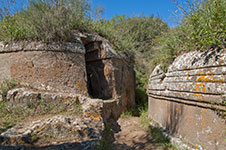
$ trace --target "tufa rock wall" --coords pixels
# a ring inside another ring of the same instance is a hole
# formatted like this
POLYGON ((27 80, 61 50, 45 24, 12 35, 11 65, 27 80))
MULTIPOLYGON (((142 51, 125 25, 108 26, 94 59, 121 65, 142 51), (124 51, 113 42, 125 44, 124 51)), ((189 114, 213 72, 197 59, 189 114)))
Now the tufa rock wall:
POLYGON ((147 90, 149 97, 149 117, 174 137, 179 138, 186 143, 191 145, 192 148, 211 150, 215 149, 222 150, 226 148, 226 131, 225 116, 226 107, 225 103, 226 85, 226 50, 215 50, 200 52, 197 51, 186 53, 178 57, 168 69, 166 73, 161 70, 160 66, 157 66, 152 73, 149 80, 148 90, 147 90))
POLYGON ((37 89, 58 92, 63 91, 67 93, 81 93, 87 95, 87 81, 85 65, 85 57, 84 59, 85 51, 84 46, 80 43, 49 44, 38 43, 36 42, 32 42, 30 43, 15 43, 7 46, 1 45, 0 52, 0 81, 7 79, 12 78, 16 79, 21 85, 26 86, 37 89), (82 84, 83 88, 77 86, 82 84))
POLYGON ((0 82, 12 78, 19 82, 21 86, 23 86, 42 91, 57 92, 79 94, 93 98, 103 99, 106 107, 102 108, 106 115, 103 117, 106 118, 112 117, 116 118, 124 111, 135 104, 135 74, 132 66, 127 58, 116 53, 109 42, 106 39, 94 34, 83 33, 75 32, 75 43, 53 43, 47 44, 39 42, 18 42, 5 45, 0 42, 0 82), (108 107, 111 109, 103 109, 108 107))
POLYGON ((4 98, 7 102, 7 107, 11 107, 18 106, 22 107, 26 110, 28 104, 32 104, 36 105, 40 100, 49 104, 53 102, 55 107, 59 107, 65 104, 69 110, 73 109, 74 105, 78 103, 81 105, 82 112, 80 115, 76 114, 66 115, 59 114, 52 116, 46 116, 40 119, 34 117, 32 121, 25 121, 17 124, 13 127, 0 134, 0 149, 36 148, 40 145, 42 149, 96 149, 100 143, 101 138, 104 131, 104 123, 109 119, 119 117, 122 112, 135 104, 135 74, 128 58, 120 55, 115 52, 109 42, 105 39, 95 34, 81 33, 77 32, 75 35, 75 43, 51 43, 47 44, 39 42, 20 42, 8 44, 4 44, 0 42, 0 83, 7 79, 14 79, 20 84, 14 88, 9 90, 4 98), (35 134, 35 141, 33 139, 35 134))

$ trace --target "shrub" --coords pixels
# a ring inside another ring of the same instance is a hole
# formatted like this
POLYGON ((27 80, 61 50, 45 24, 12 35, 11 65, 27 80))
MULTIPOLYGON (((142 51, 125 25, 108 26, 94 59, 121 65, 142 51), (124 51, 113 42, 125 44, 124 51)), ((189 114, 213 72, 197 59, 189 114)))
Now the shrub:
POLYGON ((186 12, 186 9, 180 8, 183 9, 184 17, 178 27, 172 29, 162 37, 155 41, 160 44, 156 47, 155 55, 157 55, 159 59, 154 59, 151 64, 155 64, 160 63, 167 67, 175 58, 175 57, 184 52, 198 50, 202 51, 208 49, 221 49, 226 47, 226 0, 207 0, 199 2, 191 0, 189 2, 190 12, 186 12))
MULTIPOLYGON (((155 45, 154 39, 159 36, 163 35, 163 33, 169 30, 168 25, 159 18, 153 16, 147 17, 142 15, 138 16, 128 17, 124 15, 117 15, 110 20, 100 19, 98 13, 96 19, 92 17, 94 12, 91 8, 89 0, 29 0, 27 8, 9 13, 4 13, 1 18, 0 25, 0 39, 7 42, 25 40, 33 40, 47 42, 72 42, 75 40, 74 35, 75 30, 90 32, 95 32, 109 40, 113 44, 114 48, 117 52, 130 57, 137 74, 137 94, 137 104, 147 103, 146 95, 142 96, 138 93, 142 90, 145 95, 145 91, 150 71, 152 67, 150 60, 155 57, 153 54, 153 48, 155 45)), ((103 12, 99 7, 95 12, 100 13, 103 12)), ((10 7, 6 10, 10 12, 10 7)))
POLYGON ((5 15, 0 23, 0 40, 8 41, 23 40, 35 40, 47 42, 58 41, 69 41, 73 40, 73 30, 76 29, 84 30, 88 30, 89 26, 89 16, 91 9, 88 0, 29 0, 27 8, 17 12, 14 12, 15 14, 11 16, 9 15, 5 15))

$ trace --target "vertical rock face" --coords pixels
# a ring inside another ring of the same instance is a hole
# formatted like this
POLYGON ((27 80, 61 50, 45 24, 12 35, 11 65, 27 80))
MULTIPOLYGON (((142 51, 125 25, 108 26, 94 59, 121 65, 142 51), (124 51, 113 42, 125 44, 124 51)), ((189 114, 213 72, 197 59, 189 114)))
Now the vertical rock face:
POLYGON ((33 89, 54 92, 58 92, 80 94, 82 95, 105 100, 106 106, 116 106, 109 109, 105 110, 108 117, 117 117, 125 110, 135 104, 135 74, 132 66, 127 59, 121 56, 114 51, 110 43, 105 39, 98 35, 85 33, 75 33, 75 38, 77 42, 73 43, 56 43, 46 44, 38 42, 20 42, 7 45, 0 43, 0 82, 12 78, 19 82, 23 86, 29 87, 33 89))
POLYGON ((23 46, 21 43, 16 43, 18 44, 11 45, 0 50, 0 81, 9 78, 14 78, 23 85, 42 90, 46 90, 50 91, 72 93, 79 93, 87 95, 86 89, 87 87, 86 83, 87 81, 85 65, 85 59, 84 57, 85 53, 85 49, 81 43, 76 43, 54 44, 48 45, 41 43, 29 43, 23 46))
POLYGON ((105 108, 103 114, 105 114, 106 118, 112 117, 116 118, 124 111, 135 104, 135 74, 132 66, 129 62, 128 59, 117 54, 116 54, 111 45, 107 40, 99 36, 91 34, 84 34, 80 35, 81 39, 85 46, 86 50, 86 55, 85 53, 87 75, 88 85, 88 91, 91 97, 103 99, 105 108))
POLYGON ((225 73, 226 75, 226 50, 211 50, 213 51, 197 52, 197 51, 184 54, 178 57, 169 68, 165 74, 158 65, 150 76, 148 89, 149 101, 149 117, 151 118, 161 126, 167 130, 173 136, 181 138, 182 140, 191 144, 197 149, 204 149, 211 150, 216 149, 223 150, 226 146, 226 135, 225 112, 226 108, 225 103, 226 83, 225 85, 226 78, 225 73))
MULTIPOLYGON (((75 33, 75 43, 56 43, 46 44, 38 42, 21 42, 5 45, 0 42, 0 83, 7 79, 15 79, 19 84, 19 86, 9 90, 5 98, 11 105, 24 104, 28 103, 36 104, 38 100, 43 100, 48 103, 53 102, 58 105, 65 104, 71 109, 72 105, 78 102, 80 103, 83 111, 81 116, 63 116, 61 115, 52 117, 34 122, 25 122, 9 129, 0 135, 0 145, 11 146, 9 145, 19 146, 24 144, 28 145, 32 142, 28 139, 34 134, 37 135, 39 139, 43 139, 44 135, 50 136, 54 135, 51 142, 60 143, 74 143, 74 149, 93 149, 97 146, 103 132, 104 126, 103 122, 111 118, 117 118, 124 111, 135 104, 135 74, 132 66, 126 58, 121 56, 114 51, 110 43, 105 39, 95 34, 81 33, 75 33)), ((44 145, 48 145, 48 142, 44 142, 44 145)))

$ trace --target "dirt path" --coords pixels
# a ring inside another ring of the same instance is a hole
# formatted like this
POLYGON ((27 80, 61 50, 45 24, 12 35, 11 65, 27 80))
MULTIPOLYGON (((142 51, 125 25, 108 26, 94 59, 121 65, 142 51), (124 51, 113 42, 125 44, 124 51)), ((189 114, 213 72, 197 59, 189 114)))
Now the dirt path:
POLYGON ((146 128, 141 126, 140 122, 140 118, 136 117, 129 117, 127 118, 120 118, 117 122, 120 127, 120 131, 116 133, 114 133, 113 150, 161 150, 165 148, 162 146, 158 146, 158 144, 154 143, 152 137, 146 128))

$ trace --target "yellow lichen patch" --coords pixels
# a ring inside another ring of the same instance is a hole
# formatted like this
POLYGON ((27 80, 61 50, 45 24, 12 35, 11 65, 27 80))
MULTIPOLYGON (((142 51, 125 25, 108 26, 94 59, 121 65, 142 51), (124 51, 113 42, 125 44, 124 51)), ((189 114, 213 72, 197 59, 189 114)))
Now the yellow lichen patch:
POLYGON ((93 114, 91 113, 87 116, 90 118, 92 118, 93 114))
POLYGON ((212 72, 208 73, 207 72, 207 76, 205 75, 202 76, 197 79, 198 82, 224 82, 224 79, 223 78, 217 79, 211 79, 208 77, 214 77, 214 73, 212 72))
POLYGON ((224 63, 224 60, 223 59, 219 59, 218 62, 220 63, 224 63))
POLYGON ((89 115, 89 113, 86 109, 85 113, 88 115, 89 115))
POLYGON ((63 98, 59 97, 58 100, 59 102, 63 100, 63 98))
POLYGON ((21 139, 19 139, 18 142, 18 144, 22 145, 26 143, 21 139))
POLYGON ((176 111, 180 110, 178 109, 180 108, 176 108, 176 111))
POLYGON ((204 120, 202 120, 201 125, 203 127, 207 126, 206 125, 204 120))
POLYGON ((198 71, 198 75, 204 74, 203 73, 201 70, 199 73, 198 71))
POLYGON ((45 126, 42 127, 37 130, 37 132, 41 132, 45 127, 45 126))
POLYGON ((204 113, 208 110, 203 109, 202 108, 202 113, 204 113))
POLYGON ((203 92, 206 92, 206 87, 204 85, 202 88, 203 92))
POLYGON ((11 144, 15 142, 15 139, 13 137, 9 137, 11 138, 9 139, 11 144))
POLYGON ((89 91, 87 90, 89 89, 85 88, 86 93, 89 91))
POLYGON ((190 72, 187 73, 188 77, 187 75, 187 80, 188 80, 190 76, 190 72))
POLYGON ((206 111, 207 110, 203 109, 201 111, 201 118, 202 116, 201 121, 201 126, 204 127, 206 126, 205 119, 206 121, 206 111))
POLYGON ((220 87, 223 87, 223 84, 221 84, 220 87))
POLYGON ((68 101, 69 99, 68 95, 67 97, 64 97, 64 101, 68 101))
POLYGON ((194 94, 194 96, 196 96, 199 100, 201 98, 201 94, 194 94))
POLYGON ((83 129, 82 132, 84 135, 86 133, 86 129, 83 129))
POLYGON ((80 87, 80 85, 76 83, 76 86, 79 87, 80 87))
POLYGON ((198 81, 201 82, 207 82, 211 81, 211 79, 207 77, 205 76, 207 75, 204 75, 200 77, 196 80, 198 81))
POLYGON ((195 83, 196 89, 195 87, 195 92, 200 92, 202 89, 204 93, 206 91, 205 84, 203 83, 195 83))
POLYGON ((211 81, 216 82, 224 82, 224 79, 222 78, 218 79, 214 79, 211 81))
POLYGON ((99 119, 101 115, 99 114, 95 114, 93 118, 94 120, 98 120, 99 119))
POLYGON ((214 73, 212 72, 210 72, 206 74, 209 76, 212 77, 214 76, 214 73))

